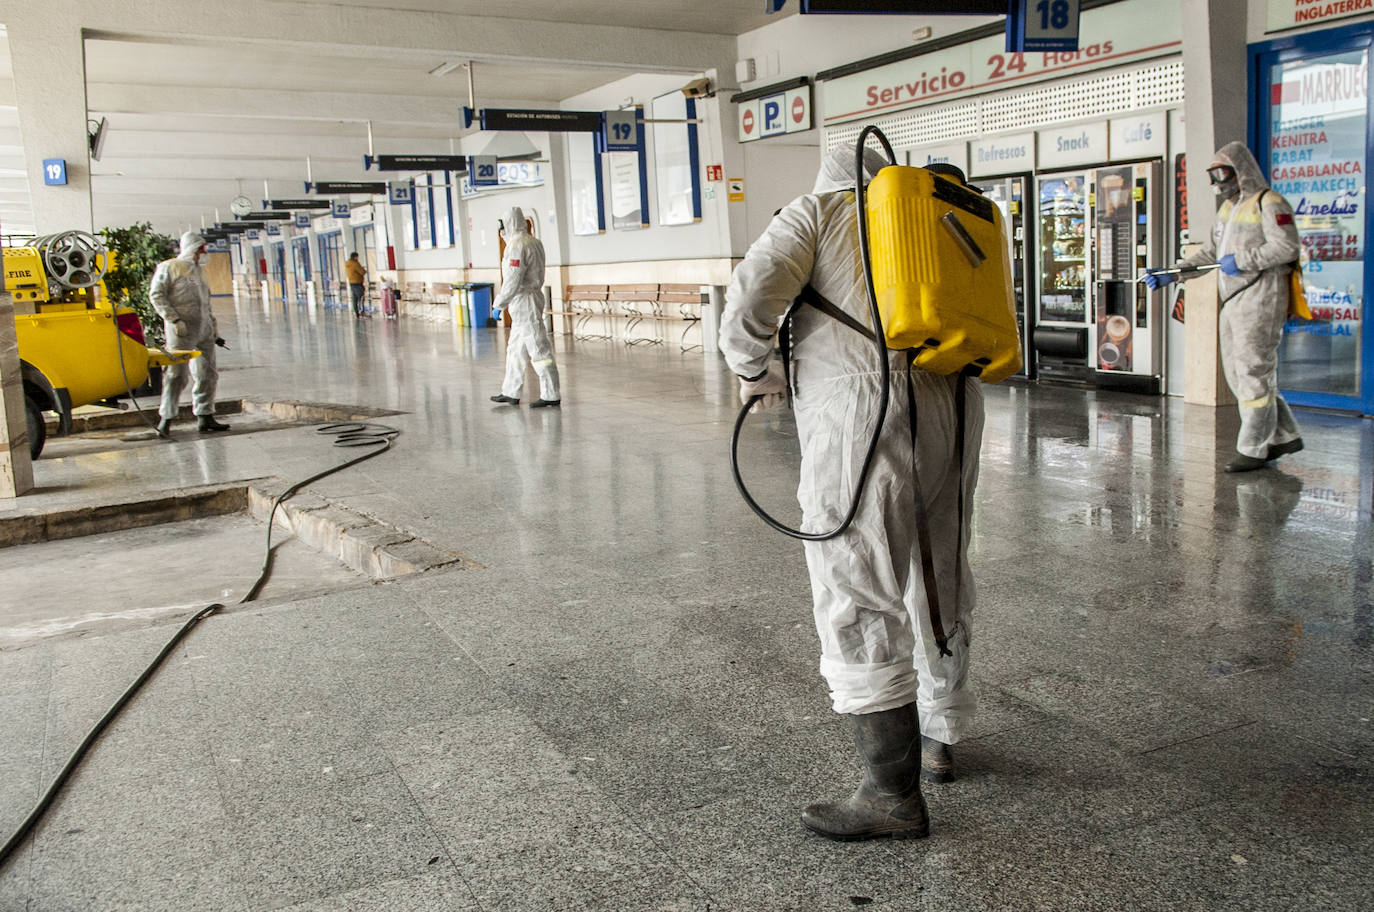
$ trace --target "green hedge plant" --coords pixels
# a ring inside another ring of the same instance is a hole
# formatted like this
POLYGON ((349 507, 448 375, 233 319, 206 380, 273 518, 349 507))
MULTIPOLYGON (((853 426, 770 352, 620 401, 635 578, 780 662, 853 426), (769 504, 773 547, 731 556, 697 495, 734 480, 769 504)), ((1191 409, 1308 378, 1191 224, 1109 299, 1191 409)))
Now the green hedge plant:
POLYGON ((177 254, 177 241, 171 237, 154 231, 148 222, 140 222, 125 228, 105 228, 100 232, 107 247, 115 254, 114 266, 104 277, 105 286, 113 304, 131 306, 140 318, 149 346, 162 346, 165 342, 163 319, 154 311, 149 298, 149 285, 157 265, 177 254))

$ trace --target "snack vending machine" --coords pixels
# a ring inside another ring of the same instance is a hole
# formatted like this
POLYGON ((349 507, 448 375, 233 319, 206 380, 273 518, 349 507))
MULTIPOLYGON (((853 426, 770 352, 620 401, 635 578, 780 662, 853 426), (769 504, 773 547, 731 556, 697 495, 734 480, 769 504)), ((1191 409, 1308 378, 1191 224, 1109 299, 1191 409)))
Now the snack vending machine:
POLYGON ((1163 260, 1163 223, 1162 164, 1156 161, 1098 168, 1094 175, 1092 201, 1092 243, 1093 320, 1089 327, 1091 360, 1097 386, 1158 394, 1161 389, 1165 363, 1163 347, 1164 323, 1162 292, 1150 292, 1140 279, 1148 265, 1163 260))
POLYGON ((1036 232, 1039 264, 1031 336, 1036 374, 1041 378, 1088 383, 1094 373, 1089 365, 1090 261, 1088 254, 1092 213, 1089 203, 1089 170, 1036 175, 1036 232))
POLYGON ((1027 292, 1033 285, 1034 266, 1026 256, 1027 240, 1026 222, 1027 192, 1031 182, 1030 174, 998 178, 976 179, 972 183, 1001 210, 1007 229, 1017 324, 1020 337, 1023 362, 1022 370, 1013 376, 1028 379, 1035 378, 1035 359, 1032 353, 1030 333, 1034 323, 1033 315, 1027 312, 1027 292))

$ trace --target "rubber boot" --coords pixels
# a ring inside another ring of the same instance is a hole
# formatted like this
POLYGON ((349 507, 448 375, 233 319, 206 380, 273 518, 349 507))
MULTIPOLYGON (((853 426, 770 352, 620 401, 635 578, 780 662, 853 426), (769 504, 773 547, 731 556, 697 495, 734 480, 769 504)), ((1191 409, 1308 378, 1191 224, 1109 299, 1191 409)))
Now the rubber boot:
POLYGON ((165 439, 170 439, 171 435, 171 430, 172 420, 167 418, 162 418, 159 422, 156 428, 156 432, 159 437, 165 439))
POLYGON ((201 433, 209 433, 225 431, 229 430, 229 426, 216 420, 212 415, 198 416, 198 431, 201 433))
POLYGON ((495 403, 518 405, 520 401, 518 398, 510 397, 503 394, 500 394, 489 397, 491 401, 495 403))
POLYGON ((802 814, 803 826, 825 837, 840 841, 864 840, 878 837, 923 838, 929 835, 928 811, 920 789, 921 743, 916 709, 914 703, 896 709, 850 716, 856 747, 865 764, 865 772, 857 789, 848 799, 838 802, 812 804, 802 814))
POLYGON ((1224 467, 1224 472, 1229 473, 1242 473, 1256 470, 1264 467, 1267 461, 1243 454, 1238 454, 1235 458, 1224 467))
POLYGON ((948 783, 955 779, 950 745, 921 735, 921 775, 923 780, 933 783, 948 783))
POLYGON ((1267 460, 1273 460, 1282 456, 1298 452, 1304 449, 1303 441, 1300 437, 1284 443, 1269 446, 1266 455, 1267 460))

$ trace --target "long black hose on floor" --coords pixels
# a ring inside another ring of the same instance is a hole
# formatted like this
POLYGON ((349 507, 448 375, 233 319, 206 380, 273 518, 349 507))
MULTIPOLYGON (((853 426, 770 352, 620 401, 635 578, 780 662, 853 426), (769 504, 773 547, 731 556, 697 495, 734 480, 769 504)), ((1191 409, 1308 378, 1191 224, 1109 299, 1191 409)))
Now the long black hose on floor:
MULTIPOLYGON (((4 866, 37 825, 93 745, 177 646, 201 621, 226 607, 221 603, 214 603, 200 610, 187 621, 162 648, 142 672, 88 732, 26 818, 0 848, 0 870, 4 866)), ((317 428, 317 434, 335 437, 334 447, 371 447, 367 452, 315 474, 290 486, 274 500, 268 516, 264 559, 259 575, 248 591, 236 604, 243 604, 254 600, 270 576, 273 559, 272 536, 274 517, 279 505, 305 486, 388 451, 400 430, 386 425, 366 422, 345 422, 325 425, 317 428)))

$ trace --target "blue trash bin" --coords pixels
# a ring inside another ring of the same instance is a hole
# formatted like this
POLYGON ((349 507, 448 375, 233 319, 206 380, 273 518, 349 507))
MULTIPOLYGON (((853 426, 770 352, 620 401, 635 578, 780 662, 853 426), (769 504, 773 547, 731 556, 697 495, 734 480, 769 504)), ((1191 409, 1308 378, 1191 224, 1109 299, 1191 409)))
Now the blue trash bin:
POLYGON ((469 303, 469 312, 471 316, 471 325, 475 327, 486 327, 491 321, 491 308, 494 285, 490 283, 465 283, 460 286, 466 293, 469 303))

